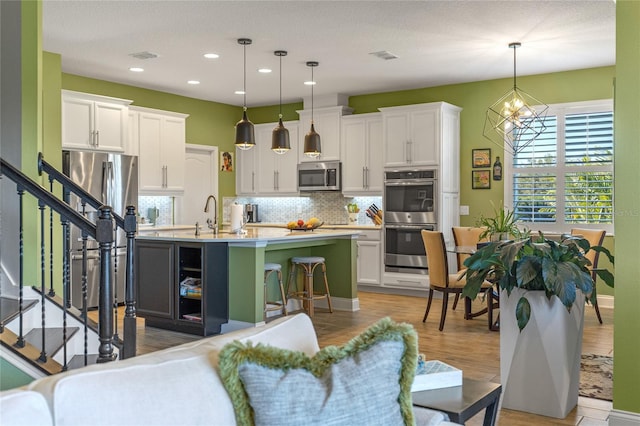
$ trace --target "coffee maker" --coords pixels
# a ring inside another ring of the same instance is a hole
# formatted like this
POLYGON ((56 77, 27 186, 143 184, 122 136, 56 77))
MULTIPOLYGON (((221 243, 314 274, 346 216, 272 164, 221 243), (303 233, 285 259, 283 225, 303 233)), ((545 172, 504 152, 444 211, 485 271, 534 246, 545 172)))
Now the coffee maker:
POLYGON ((245 204, 245 210, 247 219, 247 223, 255 223, 259 222, 258 205, 256 204, 245 204))

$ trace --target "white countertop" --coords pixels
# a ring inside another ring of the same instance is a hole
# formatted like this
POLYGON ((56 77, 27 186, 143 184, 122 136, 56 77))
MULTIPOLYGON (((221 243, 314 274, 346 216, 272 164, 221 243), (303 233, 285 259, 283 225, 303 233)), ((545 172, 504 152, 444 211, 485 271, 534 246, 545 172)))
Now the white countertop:
POLYGON ((260 242, 265 243, 281 243, 299 241, 307 239, 329 239, 339 237, 347 237, 356 238, 360 232, 356 229, 331 229, 322 227, 311 231, 292 231, 282 227, 251 226, 246 228, 245 233, 239 234, 231 233, 223 228, 217 235, 214 235, 211 230, 205 229, 201 230, 199 237, 195 235, 195 229, 188 230, 182 229, 159 230, 153 231, 146 230, 138 235, 137 239, 152 240, 194 242, 206 242, 255 243, 260 242))
MULTIPOLYGON (((380 225, 370 224, 360 224, 356 225, 342 224, 326 224, 326 223, 322 225, 320 229, 342 229, 365 230, 379 230, 382 228, 380 225)), ((249 223, 245 226, 250 227, 265 227, 286 228, 286 224, 278 223, 249 223)))

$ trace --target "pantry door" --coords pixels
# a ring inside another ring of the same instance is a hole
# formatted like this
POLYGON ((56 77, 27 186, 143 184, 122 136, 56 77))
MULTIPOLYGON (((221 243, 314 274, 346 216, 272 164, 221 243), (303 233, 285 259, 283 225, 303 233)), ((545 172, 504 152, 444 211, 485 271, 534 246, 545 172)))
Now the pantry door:
POLYGON ((218 220, 221 224, 221 201, 218 196, 218 147, 190 144, 186 144, 185 169, 185 180, 184 193, 180 204, 181 208, 177 209, 179 215, 176 219, 176 224, 194 225, 198 222, 204 231, 206 228, 206 219, 213 216, 213 203, 210 204, 210 209, 209 213, 204 213, 204 208, 209 195, 214 195, 218 201, 218 220))

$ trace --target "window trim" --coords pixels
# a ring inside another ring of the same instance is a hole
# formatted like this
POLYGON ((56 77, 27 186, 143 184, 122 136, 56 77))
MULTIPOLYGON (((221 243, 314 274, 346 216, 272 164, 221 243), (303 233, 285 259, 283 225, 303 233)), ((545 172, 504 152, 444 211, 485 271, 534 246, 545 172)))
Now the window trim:
MULTIPOLYGON (((554 104, 550 104, 547 112, 547 116, 562 116, 562 121, 564 124, 564 117, 571 114, 592 113, 607 111, 614 112, 614 104, 612 99, 602 99, 598 100, 573 102, 554 104)), ((605 229, 608 235, 614 233, 615 213, 614 207, 613 224, 571 224, 518 222, 520 226, 529 228, 534 234, 539 230, 546 233, 569 233, 572 228, 599 229, 605 229)), ((504 186, 503 193, 504 205, 511 210, 514 208, 513 191, 513 156, 505 149, 503 153, 503 178, 504 186)), ((557 182, 562 188, 562 192, 564 195, 564 175, 557 173, 557 182)), ((559 203, 556 215, 564 215, 563 211, 564 205, 563 202, 561 206, 559 203)), ((603 166, 588 166, 593 167, 597 170, 602 170, 603 166)), ((560 164, 561 156, 559 152, 558 159, 558 164, 560 164)), ((615 182, 614 184, 614 206, 615 206, 615 182)), ((564 165, 559 168, 564 171, 564 165)), ((614 147, 615 145, 615 135, 614 137, 614 147)))

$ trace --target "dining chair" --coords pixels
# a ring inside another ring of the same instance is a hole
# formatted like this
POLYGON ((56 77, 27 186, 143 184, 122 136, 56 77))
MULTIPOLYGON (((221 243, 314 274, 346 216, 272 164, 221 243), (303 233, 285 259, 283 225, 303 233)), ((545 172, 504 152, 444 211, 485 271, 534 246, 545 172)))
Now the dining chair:
MULTIPOLYGON (((576 236, 580 236, 587 240, 591 246, 599 246, 603 243, 606 232, 605 230, 572 228, 571 231, 571 235, 576 236)), ((597 275, 595 271, 597 268, 599 257, 599 252, 590 249, 584 256, 592 263, 587 267, 590 270, 593 281, 593 292, 596 292, 596 283, 597 275)), ((596 297, 593 304, 599 323, 603 324, 596 297)))
MULTIPOLYGON (((464 275, 460 280, 458 274, 449 274, 446 248, 442 232, 438 231, 421 230, 421 234, 425 248, 429 278, 429 291, 427 304, 423 320, 423 324, 426 320, 429 312, 433 297, 434 291, 439 291, 443 293, 442 309, 439 327, 440 332, 443 330, 447 311, 449 294, 461 294, 466 282, 464 275)), ((492 289, 493 285, 486 281, 481 287, 481 291, 485 291, 492 289)))
MULTIPOLYGON (((487 235, 481 239, 480 236, 486 229, 486 227, 452 227, 452 231, 455 245, 457 247, 463 246, 476 247, 479 242, 489 242, 487 235)), ((470 253, 466 253, 456 252, 457 267, 458 275, 466 269, 463 264, 466 259, 470 257, 470 253)), ((460 294, 456 294, 452 308, 452 311, 456 309, 460 294)))

